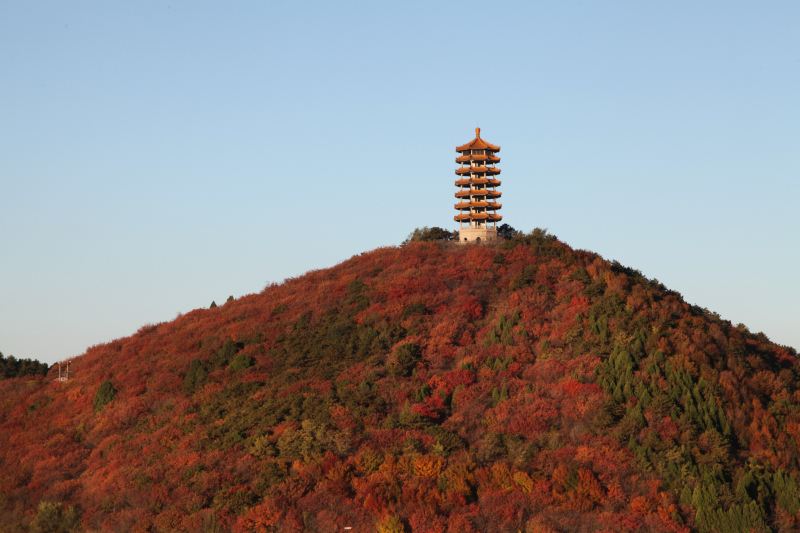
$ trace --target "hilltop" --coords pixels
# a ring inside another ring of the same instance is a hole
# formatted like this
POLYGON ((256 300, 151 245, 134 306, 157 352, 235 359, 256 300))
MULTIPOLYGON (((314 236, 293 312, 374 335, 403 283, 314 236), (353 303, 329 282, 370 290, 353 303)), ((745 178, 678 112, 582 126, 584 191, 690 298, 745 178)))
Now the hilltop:
POLYGON ((542 230, 491 246, 457 246, 440 242, 413 242, 363 253, 328 269, 315 271, 210 309, 197 309, 166 323, 145 326, 132 336, 93 347, 74 361, 75 376, 67 383, 54 382, 54 372, 0 381, 0 527, 0 531, 168 531, 243 532, 292 531, 467 532, 797 531, 800 501, 797 440, 800 435, 799 365, 796 352, 687 302, 658 282, 589 251, 575 250, 542 230))

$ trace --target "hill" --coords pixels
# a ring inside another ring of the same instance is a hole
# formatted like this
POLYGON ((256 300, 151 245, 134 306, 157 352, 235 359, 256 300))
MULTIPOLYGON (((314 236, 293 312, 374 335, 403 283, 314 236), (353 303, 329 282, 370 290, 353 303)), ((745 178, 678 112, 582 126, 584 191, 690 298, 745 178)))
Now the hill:
POLYGON ((0 380, 0 531, 288 531, 473 532, 797 531, 799 506, 797 440, 800 435, 799 366, 796 352, 693 306, 655 280, 537 230, 492 247, 423 242, 378 249, 210 309, 195 310, 167 323, 144 326, 135 335, 92 347, 74 362, 75 377, 66 383, 53 381, 55 374, 0 380))

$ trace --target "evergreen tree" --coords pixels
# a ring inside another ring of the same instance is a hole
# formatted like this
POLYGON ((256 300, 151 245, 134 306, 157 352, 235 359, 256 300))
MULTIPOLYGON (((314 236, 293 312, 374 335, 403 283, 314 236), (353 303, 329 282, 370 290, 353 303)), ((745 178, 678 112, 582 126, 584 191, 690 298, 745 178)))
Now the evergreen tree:
POLYGON ((93 403, 95 411, 97 412, 101 410, 109 403, 113 400, 117 393, 111 381, 105 380, 100 386, 94 398, 93 403))
POLYGON ((207 375, 203 363, 195 357, 190 364, 190 368, 184 381, 183 390, 185 394, 192 394, 201 388, 207 382, 207 375))

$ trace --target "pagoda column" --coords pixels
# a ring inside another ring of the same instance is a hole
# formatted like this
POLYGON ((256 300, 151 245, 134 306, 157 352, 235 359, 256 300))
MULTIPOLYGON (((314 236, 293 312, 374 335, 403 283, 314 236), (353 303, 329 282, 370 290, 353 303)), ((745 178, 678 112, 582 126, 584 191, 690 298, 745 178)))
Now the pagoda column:
POLYGON ((497 189, 502 183, 495 178, 501 173, 497 165, 501 159, 495 155, 501 148, 484 141, 480 136, 480 128, 476 128, 476 137, 471 142, 456 148, 456 152, 460 153, 455 162, 461 166, 455 172, 459 179, 454 183, 459 189, 455 195, 459 202, 453 207, 460 212, 454 219, 460 223, 459 240, 462 244, 471 243, 479 243, 497 239, 497 223, 503 218, 496 212, 503 206, 496 200, 502 195, 497 189))

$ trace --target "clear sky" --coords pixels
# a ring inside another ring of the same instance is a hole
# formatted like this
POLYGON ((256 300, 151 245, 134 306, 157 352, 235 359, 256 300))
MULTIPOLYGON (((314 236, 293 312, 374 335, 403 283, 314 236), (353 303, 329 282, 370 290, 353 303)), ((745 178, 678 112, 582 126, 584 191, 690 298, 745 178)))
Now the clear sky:
POLYGON ((3 2, 0 12, 0 352, 53 362, 82 353, 89 346, 133 333, 144 324, 170 320, 179 313, 261 290, 266 284, 328 266, 375 247, 398 244, 413 228, 428 225, 454 229, 454 146, 470 141, 478 124, 485 140, 502 146, 503 220, 521 231, 543 226, 573 247, 592 250, 656 278, 695 304, 800 350, 800 2, 301 2, 3 2))

